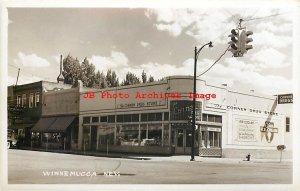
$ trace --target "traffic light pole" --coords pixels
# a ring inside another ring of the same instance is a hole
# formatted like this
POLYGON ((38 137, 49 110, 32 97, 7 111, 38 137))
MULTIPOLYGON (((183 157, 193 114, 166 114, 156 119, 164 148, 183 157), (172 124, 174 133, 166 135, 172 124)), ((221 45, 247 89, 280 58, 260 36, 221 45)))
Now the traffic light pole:
POLYGON ((204 45, 198 50, 197 51, 197 47, 195 47, 194 64, 194 71, 193 88, 193 99, 192 106, 193 104, 192 121, 192 134, 191 153, 191 157, 190 161, 194 161, 195 159, 195 134, 196 116, 196 96, 195 98, 196 92, 196 86, 197 68, 197 62, 198 56, 201 51, 205 46, 209 45, 209 47, 212 47, 212 42, 209 42, 204 45))

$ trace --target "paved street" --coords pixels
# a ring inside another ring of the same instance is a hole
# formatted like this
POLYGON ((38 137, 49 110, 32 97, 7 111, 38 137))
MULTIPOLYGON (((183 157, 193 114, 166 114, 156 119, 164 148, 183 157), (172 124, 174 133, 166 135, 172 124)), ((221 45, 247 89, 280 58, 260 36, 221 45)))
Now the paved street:
POLYGON ((8 152, 8 183, 11 184, 40 184, 47 183, 100 184, 104 183, 123 184, 158 184, 163 183, 176 184, 176 183, 191 184, 287 184, 292 183, 292 162, 284 162, 280 163, 274 160, 254 160, 250 162, 244 161, 240 159, 204 158, 197 157, 195 162, 189 162, 189 156, 155 157, 149 157, 145 160, 114 158, 98 157, 55 153, 10 149, 8 152))

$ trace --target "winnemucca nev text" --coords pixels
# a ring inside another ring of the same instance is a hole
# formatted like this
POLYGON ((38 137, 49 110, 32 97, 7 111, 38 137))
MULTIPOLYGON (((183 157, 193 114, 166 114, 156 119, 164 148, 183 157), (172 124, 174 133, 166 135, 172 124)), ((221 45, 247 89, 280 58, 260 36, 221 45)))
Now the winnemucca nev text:
MULTIPOLYGON (((146 93, 136 92, 134 96, 135 99, 162 99, 166 98, 177 99, 181 99, 182 97, 195 98, 205 99, 207 100, 214 99, 216 98, 216 94, 204 94, 200 93, 193 94, 192 92, 188 92, 188 96, 184 96, 180 93, 158 93, 154 92, 150 93, 146 93)), ((110 93, 106 91, 102 92, 99 92, 99 98, 106 99, 113 99, 117 98, 126 99, 130 98, 130 95, 126 93, 110 93)), ((96 93, 94 92, 85 92, 83 96, 83 98, 94 98, 96 97, 96 93)))

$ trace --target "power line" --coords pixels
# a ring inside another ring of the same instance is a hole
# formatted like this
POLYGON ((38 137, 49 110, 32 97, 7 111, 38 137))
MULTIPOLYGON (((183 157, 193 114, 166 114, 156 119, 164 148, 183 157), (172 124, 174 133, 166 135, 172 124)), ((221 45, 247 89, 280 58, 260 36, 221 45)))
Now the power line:
POLYGON ((256 20, 258 20, 268 18, 277 16, 285 14, 289 14, 287 13, 279 13, 271 15, 261 17, 246 19, 248 20, 242 20, 245 22, 256 20))
POLYGON ((226 53, 230 47, 230 45, 229 45, 224 52, 211 66, 206 70, 196 77, 199 77, 206 73, 207 72, 221 59, 226 53))

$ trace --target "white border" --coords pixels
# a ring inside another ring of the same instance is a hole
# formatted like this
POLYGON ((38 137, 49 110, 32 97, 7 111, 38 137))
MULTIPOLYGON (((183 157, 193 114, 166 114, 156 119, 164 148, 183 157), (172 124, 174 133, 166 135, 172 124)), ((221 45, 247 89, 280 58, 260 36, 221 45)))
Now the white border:
POLYGON ((224 0, 209 0, 209 2, 204 0, 160 0, 99 0, 81 1, 77 0, 73 1, 46 0, 34 1, 13 1, 2 1, 1 7, 1 52, 0 89, 1 96, 0 105, 1 109, 0 118, 0 143, 1 153, 0 158, 1 162, 0 173, 0 189, 9 190, 85 190, 115 190, 119 189, 126 190, 181 190, 185 189, 194 190, 243 190, 247 191, 260 190, 281 190, 300 190, 299 169, 300 169, 299 160, 299 149, 300 145, 299 140, 300 131, 299 117, 300 110, 298 98, 300 94, 299 79, 300 65, 299 52, 300 48, 299 35, 300 30, 299 26, 300 8, 298 0, 254 0, 250 1, 224 0), (110 185, 66 184, 49 184, 45 185, 37 184, 32 185, 26 184, 17 185, 7 184, 7 157, 5 137, 6 137, 7 115, 7 85, 7 41, 8 19, 7 8, 14 7, 45 7, 49 8, 54 7, 80 7, 84 8, 95 7, 109 7, 116 8, 120 7, 139 8, 166 8, 205 7, 219 8, 224 7, 236 8, 241 7, 258 7, 284 7, 286 6, 295 8, 294 26, 293 61, 293 76, 294 94, 293 115, 294 149, 294 155, 293 184, 274 184, 270 185, 264 184, 224 184, 217 184, 213 185, 205 184, 193 184, 189 185, 181 184, 144 185, 142 184, 110 185))

